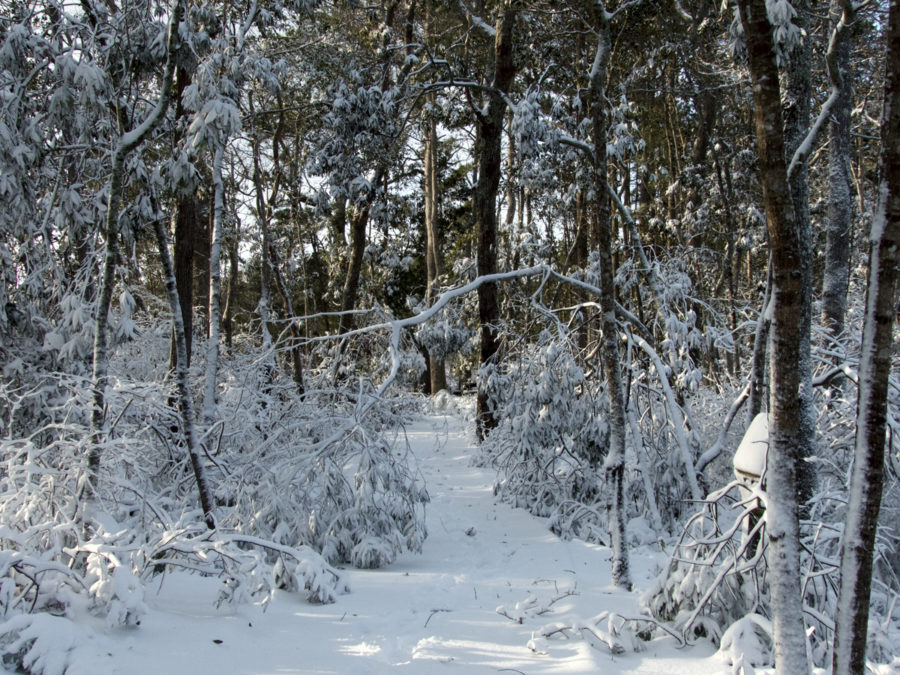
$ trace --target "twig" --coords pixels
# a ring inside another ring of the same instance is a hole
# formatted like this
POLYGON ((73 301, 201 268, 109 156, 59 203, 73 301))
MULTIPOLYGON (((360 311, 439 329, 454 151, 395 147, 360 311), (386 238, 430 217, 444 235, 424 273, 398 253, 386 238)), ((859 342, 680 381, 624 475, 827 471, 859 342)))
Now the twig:
POLYGON ((428 626, 428 624, 435 614, 443 612, 446 613, 452 612, 452 609, 444 609, 438 608, 440 609, 432 609, 428 618, 424 624, 423 628, 428 626))

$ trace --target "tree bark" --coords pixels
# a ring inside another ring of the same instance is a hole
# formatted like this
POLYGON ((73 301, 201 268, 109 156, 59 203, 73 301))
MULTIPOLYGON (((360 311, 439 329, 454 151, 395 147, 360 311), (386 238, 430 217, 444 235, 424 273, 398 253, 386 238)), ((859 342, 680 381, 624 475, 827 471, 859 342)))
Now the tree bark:
MULTIPOLYGON (((804 158, 789 177, 791 195, 800 245, 800 271, 802 287, 801 299, 799 360, 797 364, 799 380, 800 412, 798 438, 801 461, 798 466, 798 499, 801 517, 805 517, 807 510, 806 504, 813 496, 817 482, 815 464, 805 460, 816 455, 816 414, 813 402, 812 369, 810 336, 811 332, 813 273, 812 227, 809 204, 809 182, 808 159, 804 158)), ((812 91, 811 82, 811 40, 803 40, 791 53, 788 69, 785 115, 785 156, 791 158, 809 133, 812 91)), ((793 4, 798 13, 794 23, 804 30, 808 29, 809 0, 794 0, 793 4)))
POLYGON ((859 366, 859 391, 854 459, 841 553, 841 584, 838 597, 833 658, 833 674, 838 675, 862 675, 866 670, 866 644, 875 539, 881 501, 886 433, 886 411, 891 361, 893 324, 897 314, 900 294, 900 11, 897 0, 892 0, 888 27, 886 69, 881 131, 882 145, 880 160, 881 182, 877 207, 871 230, 865 316, 859 366))
POLYGON ((234 314, 236 301, 236 297, 238 290, 239 272, 238 268, 239 260, 239 253, 238 249, 239 239, 237 228, 235 227, 231 234, 230 240, 228 244, 229 272, 226 302, 224 312, 223 326, 225 331, 225 341, 226 347, 230 350, 233 344, 234 322, 234 314))
POLYGON ((829 125, 828 162, 828 201, 825 225, 826 236, 822 298, 822 322, 832 339, 839 339, 844 329, 850 266, 850 233, 853 204, 851 189, 852 179, 850 164, 851 144, 852 72, 850 66, 850 46, 844 26, 849 26, 855 19, 855 14, 851 1, 833 0, 831 7, 831 14, 835 29, 833 56, 829 61, 829 68, 832 72, 832 79, 839 88, 838 96, 831 113, 829 125))
POLYGON ((262 390, 264 394, 269 391, 275 372, 273 342, 269 331, 271 274, 270 259, 270 235, 268 223, 268 206, 262 179, 260 160, 261 149, 258 137, 254 136, 252 140, 253 168, 253 177, 257 214, 257 220, 261 230, 260 264, 261 268, 260 293, 258 308, 260 323, 262 346, 262 390))
POLYGON ((224 225, 224 186, 222 172, 224 149, 224 140, 220 139, 215 151, 213 163, 213 180, 214 192, 213 215, 213 228, 209 264, 210 269, 209 280, 209 322, 206 355, 206 367, 204 397, 202 414, 204 423, 209 427, 215 418, 216 404, 216 389, 220 336, 221 292, 221 253, 224 225))
MULTIPOLYGON (((437 162, 437 149, 438 141, 436 119, 431 115, 426 123, 424 157, 424 184, 426 251, 426 304, 433 302, 437 280, 441 273, 439 236, 437 218, 438 173, 437 162)), ((445 358, 428 354, 428 364, 430 393, 434 394, 447 388, 445 358)), ((434 105, 434 97, 430 100, 434 105)))
POLYGON ((176 352, 175 377, 178 404, 181 415, 182 431, 184 435, 205 521, 209 529, 215 529, 216 525, 213 512, 214 502, 200 454, 200 446, 194 421, 193 404, 189 384, 189 377, 186 354, 186 333, 181 313, 176 280, 172 262, 169 252, 169 243, 162 221, 157 219, 154 224, 154 228, 170 306, 173 318, 173 333, 176 352))
MULTIPOLYGON (((727 267, 726 275, 728 288, 730 328, 733 335, 736 335, 738 323, 736 306, 737 286, 736 262, 739 258, 736 254, 736 236, 738 225, 731 206, 734 197, 730 181, 725 181, 725 174, 717 151, 713 149, 713 161, 718 187, 723 200, 727 238, 725 263, 727 267)), ((740 344, 738 340, 733 341, 733 354, 727 355, 726 359, 732 377, 737 378, 740 371, 740 344)))
POLYGON ((298 395, 303 398, 305 394, 301 345, 302 336, 298 327, 288 285, 281 270, 278 254, 273 246, 270 252, 270 257, 275 284, 284 305, 289 325, 289 331, 291 342, 289 350, 291 356, 292 370, 292 375, 298 395))
MULTIPOLYGON (((175 203, 174 216, 174 271, 177 284, 181 312, 185 331, 187 364, 189 365, 192 353, 194 263, 194 252, 196 233, 199 227, 200 210, 194 190, 187 193, 179 193, 175 203)), ((185 68, 180 66, 176 69, 175 110, 176 129, 179 121, 188 115, 182 103, 183 92, 191 82, 191 73, 185 68)), ((170 368, 176 367, 177 352, 173 333, 170 354, 170 368)))
MULTIPOLYGON (((362 265, 366 243, 366 233, 371 202, 369 201, 350 214, 350 255, 342 292, 341 313, 339 324, 339 333, 343 334, 353 329, 355 322, 352 312, 355 309, 359 290, 362 265)), ((377 180, 372 183, 376 185, 381 181, 377 180)))
POLYGON ((798 320, 803 307, 802 248, 788 180, 784 146, 781 96, 772 27, 768 19, 765 0, 739 0, 738 4, 747 45, 749 69, 753 86, 755 121, 760 171, 772 259, 772 310, 770 371, 769 442, 766 477, 770 596, 773 613, 776 672, 780 675, 801 675, 809 672, 801 597, 797 484, 800 457, 800 378, 797 367, 801 357, 802 332, 798 320))
POLYGON ((772 263, 770 254, 767 269, 766 283, 755 333, 751 358, 751 365, 748 412, 749 410, 748 424, 763 410, 763 403, 766 398, 766 366, 768 350, 768 343, 771 325, 769 310, 772 292, 772 263))
POLYGON ((619 349, 619 328, 616 317, 614 274, 612 250, 611 195, 607 182, 608 166, 607 145, 609 121, 606 92, 606 80, 612 46, 610 18, 602 2, 588 4, 588 10, 598 42, 589 78, 589 97, 593 144, 592 179, 594 191, 594 210, 600 273, 600 294, 602 345, 602 356, 609 402, 609 447, 604 464, 607 488, 607 516, 612 554, 612 581, 615 586, 630 589, 631 585, 628 550, 625 535, 624 480, 626 424, 625 403, 619 349))
MULTIPOLYGON (((476 112, 478 129, 478 176, 473 198, 477 243, 477 275, 482 276, 497 272, 497 241, 498 229, 496 201, 501 173, 501 148, 503 121, 506 105, 503 94, 509 91, 516 73, 513 50, 514 26, 517 10, 515 3, 506 2, 496 28, 494 51, 494 76, 486 112, 476 112)), ((479 285, 478 296, 481 345, 480 350, 480 362, 483 366, 497 362, 500 343, 498 327, 500 317, 497 290, 495 283, 479 285)), ((484 387, 479 385, 477 395, 476 425, 478 440, 483 440, 489 431, 498 425, 484 387)))

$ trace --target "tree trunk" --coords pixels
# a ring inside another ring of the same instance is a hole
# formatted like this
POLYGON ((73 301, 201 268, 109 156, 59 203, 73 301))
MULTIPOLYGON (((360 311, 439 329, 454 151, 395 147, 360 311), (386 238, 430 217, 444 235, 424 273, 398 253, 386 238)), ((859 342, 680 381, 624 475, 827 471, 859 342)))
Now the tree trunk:
MULTIPOLYGON (((186 193, 180 191, 175 204, 174 219, 174 271, 177 284, 181 312, 185 331, 187 364, 190 365, 192 352, 193 315, 194 254, 196 232, 199 228, 200 211, 197 199, 193 189, 186 193)), ((191 82, 191 73, 183 67, 178 67, 176 71, 175 110, 176 129, 179 121, 188 115, 182 103, 183 92, 191 82)), ((170 352, 170 368, 176 367, 177 352, 173 333, 170 352)))
MULTIPOLYGON (((799 270, 802 284, 800 320, 800 351, 798 364, 800 411, 798 438, 801 461, 798 466, 798 500, 802 518, 807 512, 806 504, 813 496, 817 482, 815 464, 805 460, 816 455, 816 414, 813 402, 812 369, 810 346, 813 276, 812 228, 809 205, 808 159, 804 159, 789 177, 791 194, 801 250, 799 270)), ((803 40, 790 54, 787 82, 787 101, 785 109, 785 157, 792 157, 809 132, 811 89, 811 40, 803 40)), ((794 0, 793 4, 798 13, 794 23, 804 30, 808 29, 809 0, 794 0)))
POLYGON ((175 66, 175 53, 179 41, 177 32, 183 11, 183 4, 180 0, 174 5, 168 29, 166 66, 164 71, 159 98, 155 107, 140 125, 118 137, 113 157, 104 231, 106 250, 95 314, 94 337, 92 364, 92 388, 91 437, 87 454, 87 470, 85 478, 88 482, 94 479, 98 470, 101 453, 101 438, 105 424, 105 394, 108 383, 108 319, 115 280, 115 270, 118 253, 118 216, 123 197, 125 165, 125 158, 144 142, 162 118, 169 106, 172 96, 172 82, 175 66))
POLYGON ((694 142, 692 156, 692 162, 696 167, 704 162, 709 148, 710 140, 714 130, 719 107, 719 101, 711 89, 704 89, 696 103, 700 112, 700 121, 697 131, 697 136, 694 142))
MULTIPOLYGON (((588 240, 589 220, 587 216, 586 201, 584 191, 579 189, 575 197, 575 236, 573 244, 568 257, 577 270, 585 270, 588 262, 588 240)), ((588 309, 580 309, 581 318, 577 325, 577 342, 579 350, 584 353, 589 342, 589 330, 588 309)), ((576 302, 582 303, 587 300, 587 294, 580 289, 575 289, 576 302)), ((568 273, 569 260, 567 260, 564 268, 568 273)))
POLYGON ((897 2, 892 0, 890 10, 881 133, 882 143, 880 162, 881 183, 877 207, 871 230, 865 316, 859 366, 859 390, 855 452, 841 554, 841 584, 838 597, 833 658, 834 675, 861 675, 866 672, 866 644, 875 538, 882 493, 887 397, 891 367, 892 332, 900 294, 900 9, 897 2))
POLYGON ((205 386, 202 415, 205 425, 210 426, 215 418, 216 402, 216 386, 220 339, 221 283, 221 253, 224 225, 224 186, 222 174, 222 167, 224 151, 224 140, 220 140, 215 150, 213 165, 214 202, 213 207, 213 228, 209 264, 210 269, 209 280, 209 321, 206 358, 205 386))
MULTIPOLYGON (((430 305, 434 298, 437 279, 440 275, 440 248, 437 217, 437 193, 438 189, 437 148, 438 141, 436 120, 432 114, 426 123, 426 132, 424 154, 424 184, 426 251, 426 304, 430 305)), ((428 354, 428 364, 430 393, 434 394, 447 389, 446 370, 444 358, 428 354)), ((432 96, 431 103, 435 101, 432 96)))
POLYGON ((822 300, 822 322, 832 339, 838 339, 844 331, 844 327, 850 267, 850 241, 853 198, 851 192, 852 179, 850 165, 851 143, 852 73, 850 66, 850 46, 846 36, 846 29, 841 29, 839 24, 850 25, 855 19, 855 12, 851 3, 834 0, 831 7, 832 20, 835 24, 836 36, 829 68, 836 71, 831 78, 839 85, 839 94, 831 113, 829 127, 828 162, 828 201, 825 227, 826 235, 822 300))
POLYGON ((760 171, 772 259, 772 310, 770 371, 769 442, 766 476, 770 596, 773 613, 776 672, 780 675, 802 675, 809 672, 801 597, 797 481, 800 458, 800 378, 797 367, 801 357, 802 331, 798 321, 803 305, 802 248, 788 180, 783 133, 782 106, 772 27, 768 19, 765 0, 739 0, 739 8, 747 45, 749 69, 753 86, 755 119, 760 171))
MULTIPOLYGON (((355 325, 354 317, 351 312, 355 309, 358 295, 362 265, 366 244, 366 233, 370 208, 370 201, 358 209, 353 211, 350 216, 350 255, 342 293, 341 312, 339 324, 339 333, 342 334, 353 329, 355 325)), ((377 185, 381 180, 377 180, 372 184, 377 185)))
POLYGON ((767 269, 766 283, 755 333, 751 358, 751 367, 748 411, 749 415, 748 424, 763 410, 763 403, 766 397, 766 366, 768 350, 768 343, 771 324, 769 310, 772 292, 772 263, 770 254, 767 269))
MULTIPOLYGON (((478 175, 473 200, 477 242, 477 275, 482 276, 497 272, 497 239, 498 231, 496 199, 501 175, 501 148, 503 121, 506 105, 503 94, 508 92, 516 73, 513 50, 514 26, 517 9, 515 3, 509 2, 504 5, 503 13, 497 24, 494 51, 494 75, 486 114, 477 113, 478 135, 477 151, 478 159, 478 175)), ((500 341, 498 327, 500 317, 496 283, 486 283, 478 287, 478 297, 481 346, 479 363, 483 366, 497 362, 500 341)), ((477 395, 477 436, 481 440, 498 424, 484 388, 479 384, 477 395)))
POLYGON ((295 316, 289 288, 284 278, 277 253, 273 245, 270 252, 270 258, 276 287, 282 300, 289 323, 289 333, 291 341, 289 349, 292 366, 292 375, 298 394, 302 399, 305 394, 301 345, 302 339, 295 316))
POLYGON ((600 273, 600 295, 602 342, 602 357, 609 401, 609 447, 604 465, 607 489, 607 512, 612 554, 612 581, 615 586, 630 589, 631 584, 627 543, 625 536, 624 475, 625 459, 626 417, 619 348, 619 328, 616 318, 614 272, 612 250, 611 195, 607 183, 608 164, 607 145, 609 120, 605 86, 612 44, 609 16, 602 3, 589 6, 592 25, 598 36, 598 42, 589 80, 589 97, 592 126, 593 157, 592 166, 592 179, 594 191, 594 210, 600 273))
POLYGON ((238 249, 239 239, 239 234, 236 226, 231 233, 231 237, 228 245, 229 273, 226 302, 224 312, 223 326, 225 331, 225 344, 230 351, 233 343, 234 323, 234 315, 239 276, 238 273, 239 253, 238 249))
MULTIPOLYGON (((713 148, 712 154, 718 188, 723 200, 727 238, 725 263, 727 267, 726 275, 728 288, 730 327, 732 335, 736 334, 738 325, 736 303, 736 291, 737 281, 736 262, 739 258, 736 254, 736 236, 738 229, 738 224, 731 207, 734 197, 731 182, 725 180, 725 176, 718 152, 713 148)), ((738 340, 733 341, 733 354, 726 357, 730 367, 730 373, 732 377, 737 378, 740 372, 740 344, 738 340)))
POLYGON ((200 455, 200 446, 194 421, 193 404, 189 384, 189 377, 186 354, 186 333, 181 313, 176 280, 172 262, 169 253, 169 243, 162 221, 157 219, 154 224, 154 228, 170 306, 172 312, 174 343, 176 351, 175 378, 178 405, 181 415, 182 431, 184 435, 205 521, 210 530, 216 528, 213 512, 214 502, 200 455))
POLYGON ((260 361, 262 365, 262 393, 267 394, 271 386, 275 371, 273 342, 269 330, 270 309, 269 294, 271 283, 270 250, 270 234, 268 224, 268 205, 262 181, 262 176, 260 162, 260 146, 258 137, 254 136, 252 142, 253 164, 253 178, 257 211, 257 218, 261 233, 260 267, 261 265, 260 294, 258 306, 258 312, 260 320, 262 357, 260 361))

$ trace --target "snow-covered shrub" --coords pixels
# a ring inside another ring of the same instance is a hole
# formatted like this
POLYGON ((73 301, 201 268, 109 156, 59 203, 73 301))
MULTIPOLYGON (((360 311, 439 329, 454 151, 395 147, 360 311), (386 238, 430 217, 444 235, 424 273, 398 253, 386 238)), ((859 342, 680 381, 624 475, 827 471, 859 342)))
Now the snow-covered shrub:
POLYGON ((313 355, 324 367, 307 370, 305 395, 301 399, 292 385, 276 374, 263 407, 246 404, 259 396, 252 380, 243 375, 258 358, 252 349, 229 356, 218 407, 224 432, 214 460, 222 469, 216 488, 221 525, 290 547, 310 547, 333 563, 349 563, 362 568, 388 565, 402 551, 419 551, 425 537, 424 508, 428 495, 402 431, 403 424, 420 409, 421 399, 409 395, 380 396, 366 375, 366 365, 385 378, 390 371, 391 349, 383 334, 373 330, 346 341, 337 349, 322 349, 313 355))
POLYGON ((4 532, 1 538, 10 549, 0 551, 0 620, 5 620, 25 611, 45 611, 57 613, 65 611, 68 599, 85 590, 85 583, 80 575, 59 562, 24 553, 20 550, 13 549, 10 543, 9 532, 4 532))
POLYGON ((334 563, 347 562, 359 567, 378 567, 390 563, 401 551, 419 551, 425 538, 424 509, 428 496, 404 437, 391 422, 392 414, 371 409, 357 417, 354 406, 324 393, 307 396, 303 403, 295 402, 288 409, 290 424, 284 418, 270 428, 257 453, 237 452, 228 457, 229 474, 220 482, 219 495, 227 496, 228 508, 223 522, 287 546, 308 545, 334 563))
MULTIPOLYGON (((766 559, 765 485, 752 496, 738 491, 736 482, 712 493, 688 523, 673 551, 669 565, 643 597, 644 606, 654 617, 671 623, 686 636, 704 635, 720 643, 720 651, 736 673, 743 667, 765 666, 773 661, 769 622, 771 618, 766 559)), ((813 459, 818 480, 817 490, 800 525, 803 602, 810 654, 815 665, 826 667, 831 661, 843 527, 854 441, 855 400, 839 387, 831 391, 817 388, 817 395, 826 399, 819 408, 819 454, 813 459)), ((897 537, 890 525, 897 511, 896 480, 887 480, 882 498, 882 511, 875 546, 867 654, 872 663, 889 663, 894 657, 896 640, 900 630, 897 608, 900 603, 900 585, 892 558, 897 537)), ((822 359, 824 374, 836 367, 822 359)), ((896 441, 891 437, 891 451, 896 453, 896 441)))
POLYGON ((763 553, 764 521, 760 520, 755 501, 745 503, 740 501, 737 482, 732 482, 724 488, 710 495, 707 502, 687 523, 671 555, 669 564, 641 598, 645 608, 654 618, 670 623, 685 636, 704 636, 718 644, 727 627, 751 612, 765 612, 767 607, 764 595, 766 566, 763 553))
POLYGON ((719 651, 720 656, 730 668, 730 672, 735 674, 748 672, 747 668, 767 667, 774 665, 772 657, 774 644, 772 624, 770 620, 758 614, 751 613, 734 622, 725 632, 722 636, 719 651))
POLYGON ((439 311, 435 318, 421 325, 416 332, 417 339, 432 357, 447 358, 455 354, 468 355, 472 350, 472 331, 466 326, 458 315, 453 315, 446 309, 439 311))
POLYGON ((592 391, 567 342, 553 338, 549 332, 543 332, 533 350, 525 353, 503 373, 483 369, 481 376, 494 403, 499 426, 489 434, 482 447, 484 459, 499 469, 501 477, 494 490, 506 501, 540 516, 550 517, 553 530, 564 536, 583 536, 596 530, 598 514, 591 506, 598 500, 600 492, 598 469, 605 455, 608 430, 592 391))
MULTIPOLYGON (((87 556, 86 567, 86 575, 92 582, 89 589, 96 601, 107 606, 106 623, 108 627, 127 626, 136 626, 140 624, 142 616, 146 613, 147 608, 144 602, 144 589, 140 580, 128 565, 123 565, 116 555, 110 554, 92 553, 87 556)), ((96 550, 102 550, 95 546, 96 550)))
POLYGON ((33 614, 17 616, 0 624, 0 663, 6 668, 35 675, 64 675, 72 662, 74 653, 77 649, 86 645, 95 637, 90 629, 66 618, 43 614, 33 614))
MULTIPOLYGON (((48 359, 38 340, 22 341, 19 366, 4 368, 0 388, 0 622, 28 614, 43 613, 65 616, 89 612, 112 626, 137 626, 144 611, 144 587, 154 575, 176 569, 222 579, 220 602, 265 602, 276 588, 273 567, 278 559, 289 561, 294 589, 316 602, 331 602, 347 587, 342 578, 314 549, 281 545, 263 538, 229 531, 223 522, 215 532, 206 528, 198 506, 190 467, 172 402, 172 388, 166 377, 169 331, 155 316, 143 316, 133 341, 121 344, 111 362, 112 380, 106 398, 110 423, 102 439, 100 468, 88 483, 82 469, 89 442, 90 381, 53 370, 59 360, 48 359)), ((224 419, 205 436, 210 471, 218 485, 230 459, 221 452, 223 446, 239 453, 250 449, 238 443, 221 443, 224 419)), ((14 662, 37 673, 31 641, 14 637, 14 662)), ((236 420, 258 434, 259 406, 244 406, 247 415, 236 420)))

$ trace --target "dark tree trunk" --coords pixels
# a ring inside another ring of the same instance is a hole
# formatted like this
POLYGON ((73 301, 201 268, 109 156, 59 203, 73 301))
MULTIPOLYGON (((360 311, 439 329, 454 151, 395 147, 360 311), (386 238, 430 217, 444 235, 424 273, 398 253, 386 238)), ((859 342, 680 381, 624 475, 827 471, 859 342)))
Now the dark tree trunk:
POLYGON ((767 390, 766 385, 766 366, 768 350, 768 341, 771 324, 768 310, 772 292, 772 265, 771 255, 768 264, 767 278, 758 321, 754 335, 754 339, 751 360, 750 388, 748 409, 749 413, 748 424, 762 411, 767 390))
MULTIPOLYGON (((185 334, 187 366, 189 367, 192 353, 194 271, 194 251, 197 232, 200 228, 201 213, 196 196, 192 190, 188 193, 180 193, 176 199, 174 215, 174 270, 185 334)), ((176 78, 174 95, 176 128, 188 114, 182 103, 183 92, 191 82, 192 75, 186 68, 179 66, 176 71, 176 78)), ((177 352, 173 333, 170 351, 170 367, 174 368, 177 362, 177 352)))
MULTIPOLYGON (((813 496, 817 482, 814 462, 804 461, 816 455, 816 415, 813 402, 812 369, 810 346, 813 277, 812 264, 812 227, 809 205, 808 161, 804 159, 790 176, 790 188, 800 246, 800 272, 802 286, 800 320, 800 350, 798 364, 800 411, 798 439, 801 460, 798 466, 798 495, 801 517, 805 517, 807 511, 806 504, 813 496)), ((787 102, 785 110, 785 153, 787 158, 792 157, 809 132, 812 93, 810 68, 812 51, 810 40, 804 40, 791 52, 787 80, 787 102)), ((798 13, 794 23, 804 29, 808 28, 809 0, 795 0, 793 4, 798 13)))
POLYGON ((282 272, 278 254, 274 246, 271 246, 270 257, 275 283, 285 309, 286 318, 289 322, 289 333, 291 341, 289 350, 292 364, 292 374, 298 395, 302 398, 305 393, 302 358, 301 343, 302 336, 296 319, 289 288, 282 272))
POLYGON ((174 369, 178 406, 181 414, 182 432, 184 436, 206 525, 210 529, 215 529, 216 525, 213 510, 215 502, 207 478, 204 465, 200 455, 201 446, 196 429, 186 356, 186 336, 180 312, 175 310, 180 306, 173 264, 169 256, 169 243, 162 221, 155 221, 154 229, 168 297, 173 314, 173 342, 177 355, 174 369))
POLYGON ((366 243, 366 234, 370 205, 368 202, 357 210, 353 211, 350 216, 350 252, 347 271, 342 292, 341 313, 339 324, 339 333, 344 333, 353 329, 355 325, 354 317, 350 312, 355 309, 358 295, 362 266, 366 243))
MULTIPOLYGON (((436 120, 432 115, 426 123, 426 132, 424 154, 424 180, 426 263, 426 303, 430 305, 434 299, 437 280, 441 272, 440 245, 437 216, 438 177, 437 150, 438 141, 436 120)), ((441 390, 447 390, 446 369, 444 357, 428 354, 429 394, 435 394, 441 390)))
MULTIPOLYGON (((506 109, 503 93, 508 92, 516 73, 513 50, 514 26, 517 10, 514 3, 507 3, 497 25, 494 52, 494 78, 486 114, 477 114, 478 132, 478 176, 473 199, 477 244, 477 272, 480 277, 497 272, 497 247, 498 229, 496 201, 501 173, 501 146, 504 114, 506 109)), ((487 283, 478 287, 478 297, 481 346, 480 361, 482 366, 497 362, 500 343, 498 327, 500 317, 496 283, 487 283)), ((477 396, 477 435, 481 440, 498 424, 484 388, 479 386, 477 396)))
MULTIPOLYGON (((195 232, 199 211, 195 195, 183 195, 176 201, 174 219, 174 268, 182 318, 184 324, 186 344, 186 356, 189 366, 192 352, 193 316, 194 252, 195 232)), ((173 368, 177 360, 173 334, 170 364, 173 368)))
MULTIPOLYGON (((717 183, 723 201, 725 216, 725 224, 727 229, 726 262, 727 268, 726 272, 729 300, 730 327, 733 335, 737 332, 738 321, 736 304, 737 288, 737 262, 740 258, 736 254, 736 235, 739 228, 731 206, 734 196, 730 180, 725 179, 726 175, 718 154, 714 149, 712 154, 717 183)), ((730 374, 736 378, 740 372, 740 343, 735 339, 733 355, 727 355, 730 374)))
POLYGON ((228 243, 229 272, 226 302, 224 312, 223 326, 225 333, 225 342, 228 349, 231 350, 233 344, 234 322, 234 315, 239 276, 238 269, 239 254, 238 249, 239 237, 235 227, 235 231, 231 233, 231 238, 228 243))
MULTIPOLYGON (((829 194, 825 226, 826 235, 822 301, 822 322, 831 337, 837 339, 843 333, 849 280, 851 228, 853 202, 851 190, 852 182, 850 163, 851 144, 852 72, 850 66, 850 45, 846 35, 846 29, 841 29, 834 44, 834 53, 828 66, 838 72, 831 77, 839 84, 839 94, 831 113, 829 126, 828 167, 829 194)), ((841 21, 848 25, 853 22, 855 15, 851 3, 834 0, 831 9, 832 21, 838 29, 841 21)))
POLYGON ((711 136, 715 127, 716 118, 719 107, 719 102, 715 94, 710 89, 705 89, 698 98, 698 108, 702 114, 692 152, 692 160, 694 165, 700 165, 705 161, 711 136))
POLYGON ((891 1, 888 30, 886 68, 881 134, 882 144, 880 161, 881 183, 878 203, 871 229, 865 318, 860 357, 856 444, 841 554, 841 585, 838 598, 833 659, 834 675, 863 675, 866 671, 866 645, 875 539, 881 501, 886 430, 886 404, 892 361, 892 332, 900 294, 900 9, 896 0, 891 1))
MULTIPOLYGON (((575 237, 569 257, 572 264, 581 271, 587 267, 589 250, 588 243, 589 217, 587 217, 584 191, 579 191, 575 198, 575 224, 576 230, 575 237)), ((582 309, 580 322, 577 328, 577 343, 579 348, 583 353, 587 348, 589 337, 589 322, 586 309, 582 309)), ((580 289, 576 289, 576 298, 579 303, 587 300, 587 294, 580 289)))
POLYGON ((739 0, 739 9, 747 44, 749 68, 753 87, 755 120, 760 172, 768 226, 772 265, 772 310, 770 370, 769 443, 767 466, 767 532, 769 544, 770 594, 773 613, 776 672, 780 675, 807 673, 808 669, 804 623, 801 600, 797 480, 800 458, 800 378, 797 366, 801 357, 802 329, 798 320, 803 309, 802 246, 787 175, 783 131, 782 106, 772 27, 768 19, 765 0, 739 0))

